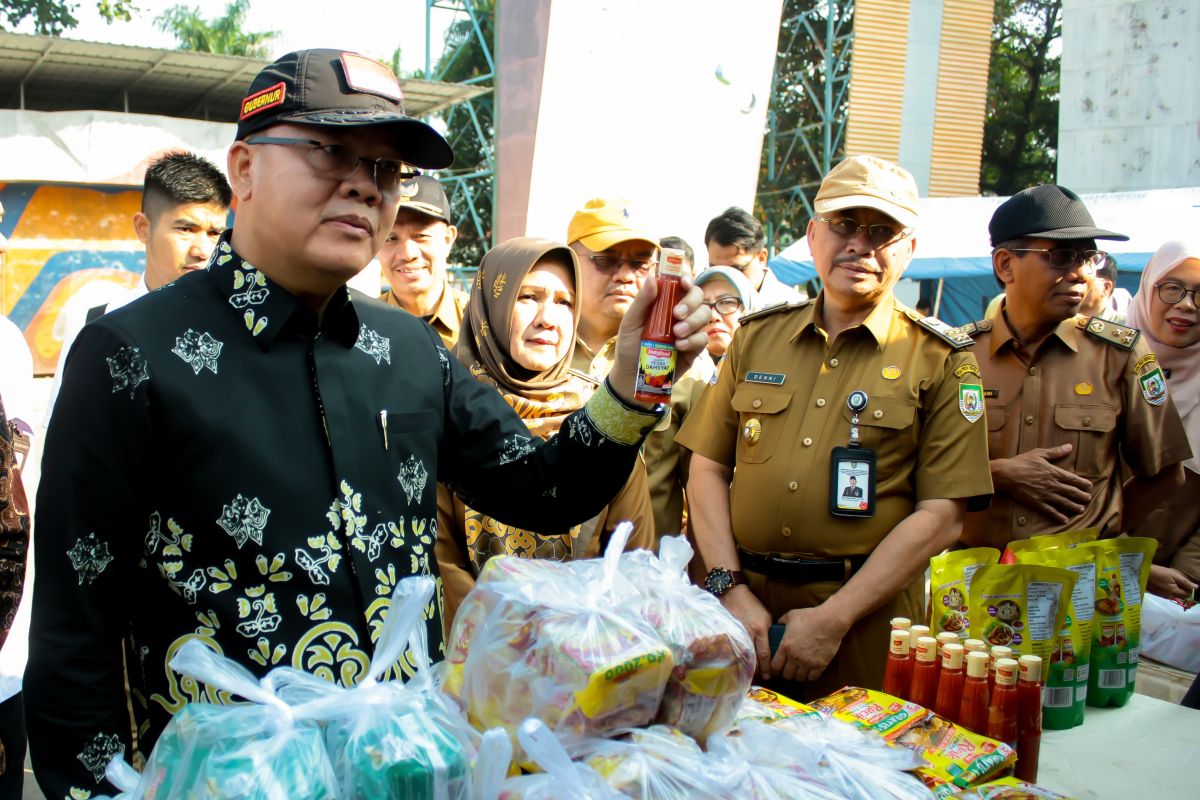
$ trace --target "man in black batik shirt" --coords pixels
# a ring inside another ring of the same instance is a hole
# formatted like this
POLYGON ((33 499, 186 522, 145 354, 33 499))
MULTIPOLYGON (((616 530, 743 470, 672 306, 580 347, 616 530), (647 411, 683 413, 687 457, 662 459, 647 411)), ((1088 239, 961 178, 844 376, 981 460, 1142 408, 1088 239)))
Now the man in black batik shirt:
MULTIPOLYGON (((173 673, 166 665, 184 642, 196 638, 259 674, 286 664, 350 686, 364 674, 396 581, 411 574, 435 574, 436 482, 447 482, 473 507, 521 528, 562 531, 596 513, 618 491, 661 411, 632 403, 639 330, 653 296, 645 291, 628 317, 617 367, 605 386, 544 445, 535 439, 499 395, 466 372, 426 322, 348 292, 343 284, 373 258, 396 217, 399 184, 414 166, 441 169, 452 161, 451 149, 434 130, 404 115, 395 78, 384 65, 351 53, 313 49, 287 55, 259 74, 245 99, 227 170, 239 202, 235 227, 224 234, 207 267, 87 325, 74 345, 46 443, 37 519, 36 583, 25 697, 35 775, 49 798, 111 792, 103 771, 113 754, 129 753, 130 721, 122 683, 127 665, 141 750, 147 754, 171 715, 193 700, 219 701, 215 692, 173 673)), ((698 288, 685 297, 682 349, 695 353, 704 347, 698 288)), ((440 608, 427 620, 431 652, 441 650, 440 608)))

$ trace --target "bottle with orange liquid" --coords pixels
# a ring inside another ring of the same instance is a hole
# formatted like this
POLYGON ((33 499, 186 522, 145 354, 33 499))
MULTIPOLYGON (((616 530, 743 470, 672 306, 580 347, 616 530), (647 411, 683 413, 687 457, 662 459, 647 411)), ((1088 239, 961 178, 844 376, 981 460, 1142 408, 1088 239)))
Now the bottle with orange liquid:
POLYGON ((680 281, 684 267, 684 254, 680 249, 662 248, 657 274, 658 293, 644 326, 635 389, 635 399, 650 403, 669 403, 675 376, 677 357, 675 342, 673 309, 679 302, 682 289, 680 281))
POLYGON ((914 703, 928 709, 932 708, 936 700, 938 687, 940 666, 937 661, 937 640, 931 637, 923 636, 918 639, 916 659, 914 664, 909 699, 914 703))
POLYGON ((983 640, 974 638, 969 638, 962 641, 966 653, 975 652, 988 652, 988 648, 986 644, 983 640))
POLYGON ((937 633, 938 649, 938 657, 940 662, 942 650, 947 643, 959 643, 959 639, 958 635, 952 632, 944 631, 938 634, 937 633))
POLYGON ((941 668, 938 690, 934 709, 935 713, 953 722, 957 722, 960 709, 965 677, 963 662, 965 648, 960 644, 951 642, 942 645, 941 668))
POLYGON ((966 655, 966 677, 963 685, 961 703, 956 721, 964 727, 978 734, 986 735, 989 701, 988 676, 991 656, 987 653, 976 651, 966 655))
POLYGON ((891 630, 901 630, 908 631, 911 627, 912 624, 910 619, 902 617, 895 617, 890 622, 891 630))
POLYGON ((931 635, 929 626, 915 624, 910 626, 909 630, 912 637, 913 648, 915 649, 917 642, 920 637, 931 635))
POLYGON ((995 678, 995 685, 991 695, 988 712, 987 736, 1013 747, 1017 747, 1018 731, 1018 691, 1017 687, 1018 669, 1018 662, 1010 658, 999 658, 996 663, 995 678))
POLYGON ((995 674, 997 661, 1002 658, 1011 658, 1012 654, 1012 649, 1006 646, 992 646, 990 652, 990 663, 988 680, 989 684, 989 690, 993 690, 995 685, 995 674))
POLYGON ((1016 778, 1032 783, 1036 783, 1038 770, 1042 729, 1042 709, 1043 699, 1042 662, 1040 657, 1026 654, 1019 659, 1017 747, 1018 759, 1014 773, 1016 778))
POLYGON ((913 665, 911 653, 910 633, 906 630, 893 630, 890 635, 889 652, 883 682, 883 692, 901 699, 907 699, 910 690, 913 665))

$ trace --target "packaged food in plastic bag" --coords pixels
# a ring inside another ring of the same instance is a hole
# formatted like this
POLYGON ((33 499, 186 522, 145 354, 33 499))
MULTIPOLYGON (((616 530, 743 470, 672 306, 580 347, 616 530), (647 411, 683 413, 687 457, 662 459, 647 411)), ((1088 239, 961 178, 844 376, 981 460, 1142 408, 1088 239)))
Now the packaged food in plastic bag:
POLYGON ((1008 777, 974 787, 951 796, 952 800, 1072 800, 1072 798, 1052 791, 1043 787, 1013 778, 1008 777))
POLYGON ((356 687, 345 688, 287 667, 274 670, 269 677, 280 697, 293 703, 294 715, 321 723, 325 733, 325 742, 343 797, 468 800, 471 796, 470 763, 475 755, 478 737, 452 708, 440 701, 427 676, 429 663, 424 617, 434 591, 433 579, 416 575, 398 582, 366 676, 356 687), (402 657, 406 642, 418 672, 409 684, 379 681, 402 657))
POLYGON ((129 763, 124 760, 123 754, 118 754, 111 759, 105 770, 105 777, 112 786, 118 790, 118 794, 111 796, 100 795, 93 798, 93 800, 132 800, 139 796, 137 791, 141 776, 129 763))
POLYGON ((1014 540, 1007 545, 999 563, 1004 564, 1015 564, 1021 562, 1019 555, 1022 551, 1072 548, 1080 544, 1097 541, 1099 528, 1093 527, 1071 531, 1040 535, 1024 539, 1014 540))
POLYGON ((637 609, 670 647, 674 662, 656 721, 676 728, 703 743, 709 735, 731 723, 752 682, 755 666, 753 643, 743 625, 725 609, 717 598, 691 583, 686 570, 694 552, 684 536, 662 538, 658 557, 644 550, 622 556, 620 568, 641 591, 637 609))
POLYGON ((676 729, 661 725, 619 732, 621 738, 588 740, 571 745, 570 752, 598 773, 614 789, 636 800, 720 800, 736 796, 735 791, 740 779, 736 769, 741 762, 729 763, 705 753, 693 739, 676 729))
POLYGON ((816 748, 799 751, 795 742, 796 732, 770 725, 767 720, 748 719, 737 723, 729 729, 709 739, 709 753, 724 758, 730 763, 743 762, 747 767, 739 771, 740 782, 731 796, 756 800, 839 800, 842 796, 833 792, 821 780, 816 748))
POLYGON ((179 650, 169 664, 174 670, 215 688, 252 702, 223 705, 191 702, 172 718, 159 738, 146 766, 138 792, 147 797, 214 800, 322 800, 339 796, 336 778, 325 748, 323 733, 314 724, 297 720, 288 705, 259 683, 247 669, 221 656, 197 640, 189 640, 179 650))
POLYGON ((1079 575, 1069 569, 1031 564, 982 566, 975 572, 970 589, 970 615, 972 633, 989 645, 1006 646, 1012 649, 1014 658, 1024 655, 1035 655, 1049 663, 1051 652, 1059 642, 1067 613, 1072 607, 1072 594, 1079 575))
MULTIPOLYGON (((503 727, 512 735, 525 719, 535 716, 560 735, 587 737, 651 723, 656 716, 673 663, 670 649, 648 624, 611 595, 621 584, 617 565, 630 529, 615 531, 601 570, 575 570, 574 564, 503 557, 490 559, 460 608, 451 633, 443 689, 463 702, 473 722, 480 728, 503 727), (597 580, 583 580, 580 576, 597 575, 597 580)), ((631 588, 625 598, 638 595, 631 588)))
POLYGON ((970 583, 978 567, 999 563, 1000 552, 994 548, 981 547, 950 551, 930 559, 930 587, 931 595, 930 636, 945 632, 953 632, 963 640, 972 636, 969 625, 968 604, 970 583))
POLYGON ((1188 606, 1147 593, 1143 597, 1140 652, 1157 661, 1193 673, 1200 671, 1200 605, 1188 606))
POLYGON ((544 772, 504 779, 497 794, 479 794, 479 800, 560 800, 567 797, 573 800, 621 800, 628 797, 611 788, 599 774, 585 764, 573 762, 563 746, 554 735, 539 719, 528 719, 518 726, 517 734, 520 745, 531 761, 544 772))
POLYGON ((743 699, 735 716, 734 724, 747 720, 771 721, 799 715, 809 715, 820 716, 820 712, 811 706, 801 703, 762 687, 752 686, 743 699))

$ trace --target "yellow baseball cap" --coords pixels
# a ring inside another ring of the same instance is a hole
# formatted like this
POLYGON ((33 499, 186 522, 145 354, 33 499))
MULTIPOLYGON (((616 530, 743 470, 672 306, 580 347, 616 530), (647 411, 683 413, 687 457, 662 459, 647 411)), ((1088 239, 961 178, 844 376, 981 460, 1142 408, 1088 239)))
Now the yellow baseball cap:
POLYGON ((658 245, 656 238, 634 226, 634 218, 632 206, 627 200, 619 198, 595 198, 588 201, 573 216, 568 227, 567 244, 578 241, 594 252, 601 252, 625 241, 643 241, 657 249, 658 245))
POLYGON ((872 208, 891 217, 906 228, 914 227, 918 218, 918 189, 912 174, 897 165, 875 156, 859 155, 846 158, 826 175, 815 198, 814 207, 819 215, 854 208, 872 208))

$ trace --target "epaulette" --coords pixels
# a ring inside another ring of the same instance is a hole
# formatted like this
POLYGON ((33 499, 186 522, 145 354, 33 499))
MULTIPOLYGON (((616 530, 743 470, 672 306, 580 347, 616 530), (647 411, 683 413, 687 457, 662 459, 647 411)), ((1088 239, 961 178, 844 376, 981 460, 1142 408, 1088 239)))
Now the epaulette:
POLYGON ((1079 318, 1077 322, 1078 327, 1087 331, 1087 333, 1109 344, 1125 350, 1132 350, 1140 336, 1140 330, 1115 323, 1104 319, 1098 316, 1094 316, 1089 319, 1079 318))
POLYGON ((971 322, 959 327, 958 330, 973 338, 983 333, 991 331, 992 327, 991 320, 982 320, 971 322))
POLYGON ((786 310, 794 310, 804 308, 812 303, 813 299, 804 299, 806 300, 791 302, 779 302, 756 310, 740 317, 739 322, 741 324, 786 310))
POLYGON ((972 346, 976 343, 973 338, 961 328, 951 326, 935 317, 929 316, 922 317, 917 311, 907 310, 906 314, 910 319, 955 349, 961 349, 972 346))

